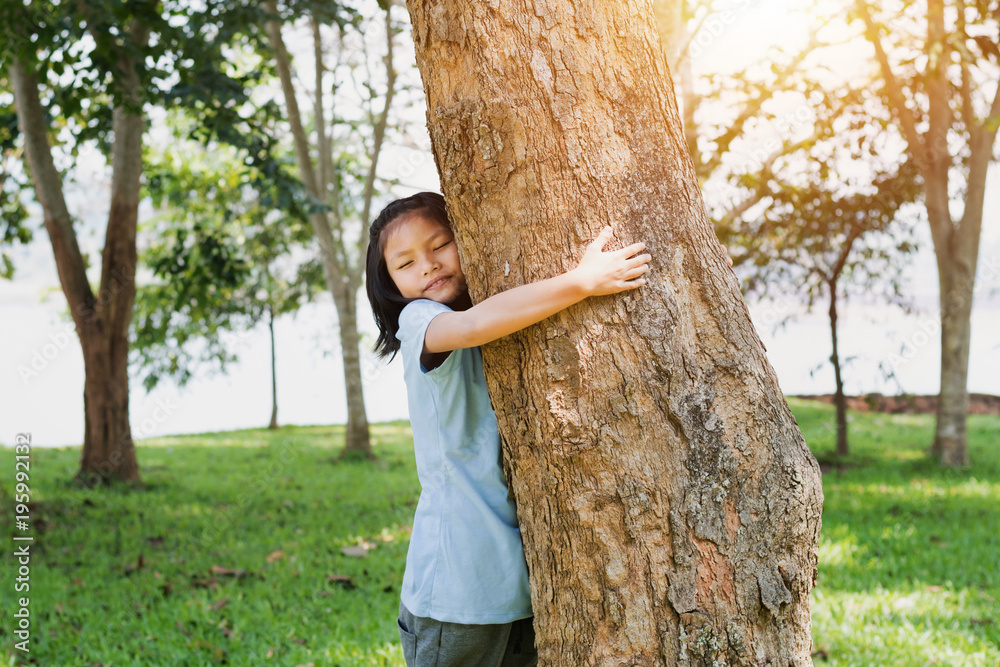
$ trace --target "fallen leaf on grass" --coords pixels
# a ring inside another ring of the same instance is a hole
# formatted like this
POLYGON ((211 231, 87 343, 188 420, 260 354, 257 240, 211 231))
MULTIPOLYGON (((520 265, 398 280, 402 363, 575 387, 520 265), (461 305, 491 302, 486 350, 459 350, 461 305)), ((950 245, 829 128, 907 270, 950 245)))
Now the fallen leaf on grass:
POLYGON ((211 610, 216 611, 227 605, 230 601, 227 599, 223 599, 207 607, 211 610))
POLYGON ((276 550, 267 556, 267 563, 273 563, 278 560, 283 558, 286 556, 282 550, 276 550))
POLYGON ((143 554, 139 553, 136 563, 133 565, 127 565, 124 569, 124 575, 130 575, 134 571, 142 569, 144 562, 143 554))
POLYGON ((222 576, 232 576, 240 578, 248 575, 249 574, 247 570, 239 569, 230 569, 215 565, 212 565, 210 569, 212 573, 222 576))
POLYGON ((366 557, 368 550, 367 546, 349 546, 341 548, 341 553, 346 556, 360 558, 366 557))

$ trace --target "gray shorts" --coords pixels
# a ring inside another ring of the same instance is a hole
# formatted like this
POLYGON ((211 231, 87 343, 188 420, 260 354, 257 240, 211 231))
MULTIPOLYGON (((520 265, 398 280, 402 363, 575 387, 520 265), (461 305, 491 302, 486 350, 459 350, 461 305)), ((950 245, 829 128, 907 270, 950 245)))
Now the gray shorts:
POLYGON ((536 667, 538 660, 531 617, 505 624, 471 625, 443 622, 412 615, 401 602, 397 624, 407 667, 536 667))

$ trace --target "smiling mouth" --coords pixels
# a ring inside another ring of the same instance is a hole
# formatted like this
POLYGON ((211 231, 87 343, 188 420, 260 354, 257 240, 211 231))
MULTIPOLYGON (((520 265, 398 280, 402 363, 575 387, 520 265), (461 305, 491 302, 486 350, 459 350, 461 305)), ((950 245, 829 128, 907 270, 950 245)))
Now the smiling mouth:
POLYGON ((444 277, 439 279, 438 279, 433 282, 425 287, 425 291, 430 291, 438 288, 442 286, 450 277, 444 277))

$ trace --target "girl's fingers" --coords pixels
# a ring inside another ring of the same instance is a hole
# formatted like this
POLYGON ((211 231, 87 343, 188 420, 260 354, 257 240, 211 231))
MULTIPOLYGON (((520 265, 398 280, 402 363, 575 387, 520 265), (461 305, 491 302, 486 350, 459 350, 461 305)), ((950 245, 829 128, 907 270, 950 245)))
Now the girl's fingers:
POLYGON ((640 277, 635 279, 626 281, 622 281, 621 286, 623 291, 630 289, 634 289, 646 284, 646 277, 640 277))
POLYGON ((636 242, 615 252, 616 255, 627 258, 632 256, 645 249, 645 244, 641 242, 636 242))
POLYGON ((650 270, 648 264, 640 264, 642 265, 635 266, 626 271, 624 277, 627 281, 638 277, 644 274, 650 270))
POLYGON ((590 246, 599 250, 603 250, 603 249, 612 236, 613 232, 612 227, 609 225, 604 227, 597 237, 591 242, 590 246))
POLYGON ((647 253, 641 255, 637 255, 627 260, 626 265, 630 268, 641 265, 644 265, 651 261, 651 255, 647 253))

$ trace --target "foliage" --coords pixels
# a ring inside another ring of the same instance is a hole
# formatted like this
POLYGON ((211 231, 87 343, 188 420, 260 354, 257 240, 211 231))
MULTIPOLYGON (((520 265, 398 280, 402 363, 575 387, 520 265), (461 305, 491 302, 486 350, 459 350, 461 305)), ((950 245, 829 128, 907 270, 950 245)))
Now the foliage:
MULTIPOLYGON (((258 2, 247 0, 196 2, 189 0, 129 0, 121 3, 40 1, 31 3, 5 2, 0 9, 0 61, 5 65, 15 58, 37 73, 42 90, 41 100, 51 128, 49 140, 55 150, 57 167, 69 172, 84 145, 95 145, 110 163, 112 147, 112 109, 117 103, 129 108, 184 109, 198 121, 189 126, 189 137, 205 145, 215 142, 238 148, 247 164, 264 179, 289 178, 274 159, 279 136, 272 131, 280 110, 273 100, 254 98, 254 93, 271 70, 268 61, 252 57, 264 38, 260 27, 266 15, 258 2), (117 84, 117 66, 121 53, 131 56, 137 64, 141 93, 138 100, 122 93, 117 84), (139 38, 140 26, 149 30, 149 39, 139 38)), ((11 107, 0 114, 0 145, 3 149, 4 166, 0 205, 4 215, 1 230, 5 243, 30 239, 17 193, 29 186, 24 179, 8 178, 15 171, 6 161, 21 162, 16 117, 11 107)), ((342 23, 350 20, 354 12, 338 2, 307 3, 311 6, 342 23)), ((4 251, 0 271, 9 276, 13 269, 4 251)), ((0 99, 8 99, 5 80, 0 80, 0 99)))
POLYGON ((919 209, 912 207, 920 192, 915 167, 905 159, 887 157, 880 136, 885 130, 870 114, 870 99, 862 92, 843 87, 810 97, 811 122, 803 121, 797 133, 800 138, 775 158, 766 162, 758 172, 735 173, 730 179, 750 198, 757 199, 754 206, 729 221, 727 233, 738 237, 748 262, 741 263, 744 289, 748 295, 761 296, 772 290, 790 287, 805 298, 809 308, 819 296, 829 297, 828 286, 843 274, 849 284, 869 296, 882 289, 881 300, 904 304, 902 264, 915 247, 913 218, 919 209))
POLYGON ((147 192, 164 214, 145 225, 144 234, 150 241, 140 258, 152 273, 152 280, 137 289, 131 346, 132 362, 148 390, 168 376, 180 386, 188 382, 199 365, 206 363, 223 370, 235 359, 240 340, 268 313, 274 317, 297 310, 315 287, 315 267, 299 259, 298 273, 280 263, 290 264, 293 251, 301 255, 312 234, 304 220, 310 204, 288 176, 269 181, 257 169, 242 162, 234 149, 218 145, 209 153, 191 142, 179 142, 161 155, 147 157, 147 192))
MULTIPOLYGON (((28 187, 18 169, 22 148, 15 145, 14 139, 17 134, 17 122, 16 113, 10 107, 0 112, 0 278, 11 279, 14 273, 14 266, 8 250, 16 243, 27 244, 33 239, 32 229, 26 225, 28 213, 21 199, 21 190, 28 187)), ((3 91, 3 82, 0 80, 0 98, 8 98, 10 93, 3 91)))

